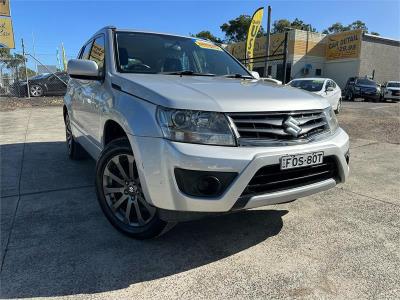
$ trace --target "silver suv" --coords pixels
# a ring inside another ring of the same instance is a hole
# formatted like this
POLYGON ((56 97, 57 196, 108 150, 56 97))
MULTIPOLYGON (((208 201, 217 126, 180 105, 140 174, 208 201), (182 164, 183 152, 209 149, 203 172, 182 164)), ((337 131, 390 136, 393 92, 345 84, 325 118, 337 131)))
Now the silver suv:
POLYGON ((68 72, 71 78, 65 98, 64 114, 68 152, 71 159, 80 159, 88 153, 96 160, 96 189, 99 203, 108 220, 119 230, 132 237, 142 239, 157 236, 166 230, 168 224, 212 214, 229 212, 286 202, 332 188, 348 177, 349 137, 339 126, 329 103, 317 96, 291 87, 272 84, 259 80, 224 49, 208 41, 187 37, 106 27, 97 32, 81 49, 78 59, 68 61, 68 72))

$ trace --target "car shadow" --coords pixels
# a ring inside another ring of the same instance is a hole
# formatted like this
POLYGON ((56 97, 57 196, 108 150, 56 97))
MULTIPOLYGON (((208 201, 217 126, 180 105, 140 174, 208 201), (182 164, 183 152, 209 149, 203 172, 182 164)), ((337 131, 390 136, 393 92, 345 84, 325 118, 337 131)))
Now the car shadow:
MULTIPOLYGON (((151 240, 141 241, 131 239, 121 234, 110 225, 98 206, 93 186, 34 192, 21 195, 1 275, 1 297, 8 298, 49 297, 106 292, 125 288, 136 283, 145 282, 192 270, 234 255, 259 244, 280 232, 283 225, 282 217, 287 214, 287 210, 250 210, 178 224, 163 236, 151 240)), ((25 145, 30 151, 25 158, 22 179, 31 180, 26 174, 31 174, 31 168, 47 168, 46 174, 59 173, 54 178, 63 178, 66 183, 79 184, 68 176, 76 176, 70 165, 77 167, 81 178, 87 176, 93 180, 93 162, 86 162, 86 168, 69 161, 57 151, 64 151, 62 142, 55 143, 33 143, 25 145), (43 160, 39 159, 35 165, 35 155, 41 155, 45 148, 48 156, 56 160, 43 165, 43 160)), ((45 186, 45 177, 36 179, 35 183, 45 186)), ((11 201, 12 196, 7 196, 0 201, 11 201)), ((7 152, 7 147, 2 147, 2 155, 7 152)), ((2 235, 7 234, 1 227, 2 235)), ((50 181, 49 186, 54 187, 50 181)))

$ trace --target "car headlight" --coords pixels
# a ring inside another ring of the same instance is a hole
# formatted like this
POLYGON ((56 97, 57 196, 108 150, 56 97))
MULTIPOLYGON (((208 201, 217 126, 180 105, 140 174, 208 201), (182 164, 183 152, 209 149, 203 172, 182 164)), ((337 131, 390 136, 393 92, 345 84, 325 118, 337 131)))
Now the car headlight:
POLYGON ((332 134, 335 133, 339 126, 338 123, 338 121, 334 112, 333 108, 331 106, 325 109, 324 110, 325 118, 328 124, 330 130, 332 134))
POLYGON ((186 110, 181 110, 158 107, 157 114, 157 118, 165 138, 175 141, 182 142, 204 144, 230 146, 236 146, 236 142, 232 131, 226 116, 222 113, 202 111, 186 110))
POLYGON ((354 87, 355 91, 360 91, 360 87, 356 87, 358 86, 354 87))

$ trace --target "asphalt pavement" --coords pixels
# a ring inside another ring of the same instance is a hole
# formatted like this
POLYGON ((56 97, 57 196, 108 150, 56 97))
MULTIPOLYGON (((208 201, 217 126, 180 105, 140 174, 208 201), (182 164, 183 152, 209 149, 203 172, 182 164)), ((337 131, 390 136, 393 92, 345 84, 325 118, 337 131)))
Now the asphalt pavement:
POLYGON ((271 206, 223 216, 179 224, 160 238, 146 241, 136 241, 117 232, 104 217, 97 203, 93 184, 95 163, 91 159, 75 163, 67 158, 61 107, 32 107, 0 112, 1 170, 1 252, 0 297, 9 299, 38 297, 92 299, 264 299, 268 298, 305 299, 400 299, 400 193, 399 103, 345 103, 339 121, 351 135, 351 173, 348 182, 328 191, 286 204, 271 206))

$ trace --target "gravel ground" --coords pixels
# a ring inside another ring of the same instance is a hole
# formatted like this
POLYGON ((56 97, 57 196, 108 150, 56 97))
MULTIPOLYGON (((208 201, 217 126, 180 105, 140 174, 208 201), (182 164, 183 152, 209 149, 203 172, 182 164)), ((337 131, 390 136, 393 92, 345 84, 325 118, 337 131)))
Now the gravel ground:
POLYGON ((61 106, 63 103, 63 96, 59 96, 55 97, 51 97, 29 98, 7 97, 0 97, 0 111, 10 111, 14 110, 18 108, 43 107, 48 106, 61 106))
POLYGON ((340 126, 346 130, 350 136, 359 138, 360 139, 366 139, 395 144, 400 144, 400 103, 379 103, 357 102, 345 102, 342 111, 338 116, 340 126))

